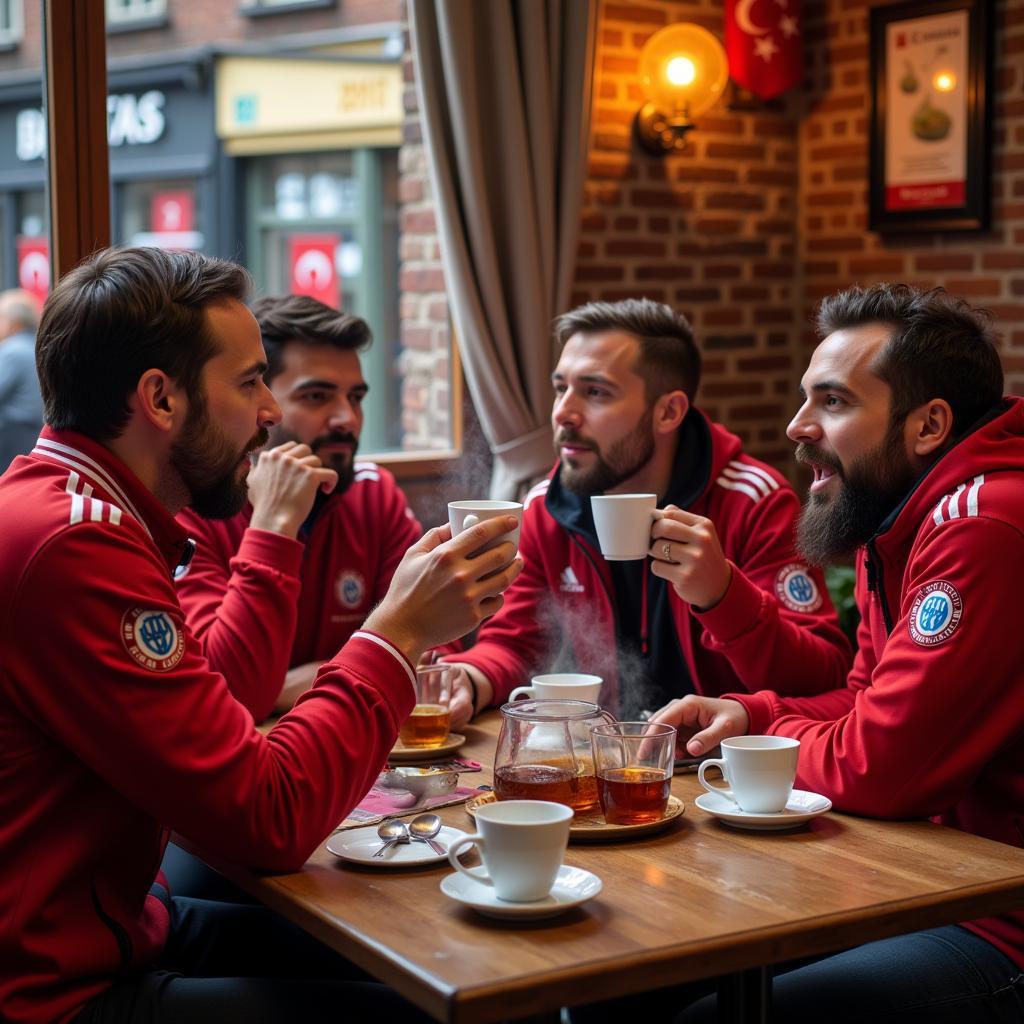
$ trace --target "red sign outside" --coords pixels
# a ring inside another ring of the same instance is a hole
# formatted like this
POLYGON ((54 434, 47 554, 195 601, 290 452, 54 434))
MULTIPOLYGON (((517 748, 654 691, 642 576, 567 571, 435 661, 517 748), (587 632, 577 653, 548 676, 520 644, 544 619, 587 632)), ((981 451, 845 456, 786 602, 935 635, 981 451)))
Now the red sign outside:
POLYGON ((289 238, 290 292, 297 295, 308 295, 334 308, 340 308, 340 296, 339 281, 335 265, 335 252, 341 240, 339 235, 332 234, 294 235, 289 238))
POLYGON ((48 239, 37 237, 18 237, 17 244, 18 279, 20 287, 36 296, 42 304, 50 291, 50 264, 48 239))
POLYGON ((176 232, 191 231, 195 226, 194 198, 191 192, 182 190, 161 192, 153 195, 150 208, 151 228, 152 232, 176 232))

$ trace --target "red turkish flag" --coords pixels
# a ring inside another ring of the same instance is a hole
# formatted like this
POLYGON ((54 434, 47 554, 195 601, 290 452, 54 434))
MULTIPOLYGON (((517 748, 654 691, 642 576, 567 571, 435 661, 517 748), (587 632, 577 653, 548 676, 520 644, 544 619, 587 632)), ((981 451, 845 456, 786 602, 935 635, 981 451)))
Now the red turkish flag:
POLYGON ((725 0, 725 42, 731 78, 761 99, 770 99, 798 85, 804 76, 800 0, 725 0))

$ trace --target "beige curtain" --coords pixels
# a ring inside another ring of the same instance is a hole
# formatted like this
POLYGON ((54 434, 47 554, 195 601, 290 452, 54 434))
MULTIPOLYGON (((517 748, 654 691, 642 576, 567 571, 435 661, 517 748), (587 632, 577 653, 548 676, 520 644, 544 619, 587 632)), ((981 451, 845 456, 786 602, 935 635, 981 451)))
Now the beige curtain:
POLYGON ((549 416, 554 355, 550 321, 566 309, 574 270, 582 189, 586 164, 597 0, 408 0, 424 138, 435 195, 448 293, 468 384, 494 459, 491 496, 513 497, 522 483, 544 472, 553 461, 549 416))

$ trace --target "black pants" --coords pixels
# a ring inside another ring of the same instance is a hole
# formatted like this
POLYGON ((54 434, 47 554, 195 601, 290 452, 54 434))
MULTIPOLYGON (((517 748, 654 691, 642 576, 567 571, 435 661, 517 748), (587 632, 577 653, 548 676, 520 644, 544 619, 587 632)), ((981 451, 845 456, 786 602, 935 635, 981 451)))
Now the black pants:
POLYGON ((90 1001, 77 1019, 77 1024, 228 1024, 275 1024, 279 1022, 426 1021, 431 1019, 301 930, 260 905, 223 903, 179 897, 170 899, 171 929, 168 942, 158 961, 143 971, 119 979, 104 994, 90 1001))

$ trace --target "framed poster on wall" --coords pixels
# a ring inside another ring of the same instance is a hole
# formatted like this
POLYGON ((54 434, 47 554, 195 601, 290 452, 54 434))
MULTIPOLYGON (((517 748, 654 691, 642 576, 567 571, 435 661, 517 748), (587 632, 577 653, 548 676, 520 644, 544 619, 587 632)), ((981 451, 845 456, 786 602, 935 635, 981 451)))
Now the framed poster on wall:
POLYGON ((990 206, 989 183, 991 149, 989 67, 992 57, 990 0, 923 0, 870 9, 871 90, 869 227, 877 231, 979 230, 988 227, 990 206))

